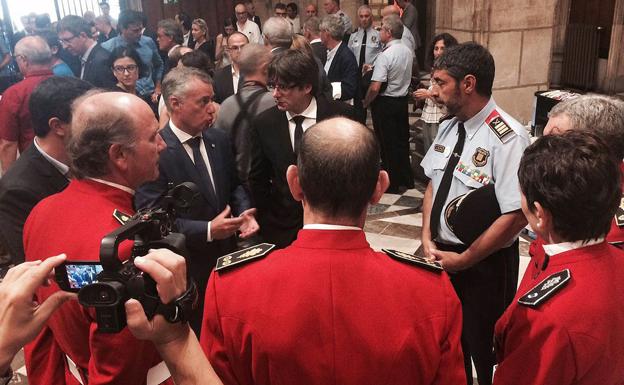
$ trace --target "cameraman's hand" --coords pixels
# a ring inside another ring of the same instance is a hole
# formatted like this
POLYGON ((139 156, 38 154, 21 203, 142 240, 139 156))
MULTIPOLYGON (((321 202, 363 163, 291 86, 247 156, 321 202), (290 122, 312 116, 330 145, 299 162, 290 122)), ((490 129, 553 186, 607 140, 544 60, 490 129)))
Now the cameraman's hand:
POLYGON ((240 228, 240 238, 244 239, 252 236, 257 233, 259 229, 259 225, 255 219, 256 209, 252 207, 251 209, 245 210, 240 216, 244 221, 240 228))
POLYGON ((212 239, 217 240, 229 238, 230 236, 234 235, 236 231, 238 231, 245 221, 243 217, 232 218, 229 204, 219 215, 212 220, 211 227, 211 231, 212 239))
MULTIPOLYGON (((186 265, 184 257, 178 255, 167 249, 152 250, 144 257, 135 258, 134 263, 138 268, 151 276, 156 282, 157 291, 162 302, 167 304, 181 296, 187 290, 186 265)), ((148 320, 140 303, 136 300, 130 299, 125 303, 128 327, 135 337, 139 339, 150 340, 157 345, 166 344, 176 339, 184 338, 188 332, 188 325, 179 323, 173 324, 168 322, 160 315, 156 315, 152 320, 148 320)))
POLYGON ((58 291, 41 304, 33 300, 36 290, 42 285, 48 285, 48 279, 54 268, 65 261, 66 256, 62 254, 42 261, 25 262, 9 270, 0 286, 0 373, 4 373, 10 364, 13 357, 23 346, 34 338, 40 331, 45 323, 54 311, 68 299, 76 298, 76 294, 63 291, 58 291))

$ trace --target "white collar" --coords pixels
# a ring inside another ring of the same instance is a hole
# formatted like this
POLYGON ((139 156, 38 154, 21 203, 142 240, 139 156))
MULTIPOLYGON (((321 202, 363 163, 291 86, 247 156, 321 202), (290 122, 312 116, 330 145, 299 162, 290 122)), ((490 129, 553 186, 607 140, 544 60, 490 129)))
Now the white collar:
POLYGON ((174 50, 179 47, 180 47, 180 44, 176 44, 168 51, 167 56, 170 57, 170 56, 173 51, 174 50))
POLYGON ((496 104, 493 98, 494 97, 490 97, 488 103, 475 115, 469 119, 464 122, 464 126, 467 133, 471 132, 475 132, 482 126, 486 119, 496 107, 496 104))
POLYGON ((322 42, 320 38, 316 38, 312 40, 311 39, 310 44, 318 42, 322 42))
POLYGON ((132 195, 135 195, 135 190, 132 189, 126 186, 121 185, 116 183, 104 180, 101 179, 88 177, 87 179, 95 181, 124 191, 132 195))
POLYGON ((546 244, 542 246, 546 254, 552 257, 557 254, 576 249, 601 243, 605 240, 604 236, 599 238, 586 241, 582 241, 566 242, 555 244, 546 244))
POLYGON ((337 225, 333 224, 307 224, 303 226, 303 229, 308 230, 355 230, 360 231, 363 229, 362 228, 354 226, 337 225))
POLYGON ((93 41, 93 43, 86 51, 82 56, 81 58, 82 62, 86 62, 91 52, 96 45, 98 43, 95 41, 93 41))
POLYGON ((329 50, 328 51, 328 56, 332 55, 331 56, 333 57, 338 49, 342 43, 341 40, 333 49, 329 50))
POLYGON ((180 129, 175 125, 171 119, 169 121, 169 125, 171 129, 175 136, 179 139, 180 143, 186 143, 186 142, 195 137, 180 129))
POLYGON ((288 120, 292 120, 293 117, 298 116, 303 116, 306 118, 312 119, 316 119, 317 115, 317 103, 315 97, 312 97, 310 103, 306 109, 300 114, 293 115, 288 111, 286 111, 286 115, 288 120))
POLYGON ((37 137, 35 137, 34 140, 34 144, 36 148, 46 160, 50 162, 62 175, 66 176, 69 171, 69 167, 63 163, 54 158, 48 154, 42 149, 38 143, 37 137))

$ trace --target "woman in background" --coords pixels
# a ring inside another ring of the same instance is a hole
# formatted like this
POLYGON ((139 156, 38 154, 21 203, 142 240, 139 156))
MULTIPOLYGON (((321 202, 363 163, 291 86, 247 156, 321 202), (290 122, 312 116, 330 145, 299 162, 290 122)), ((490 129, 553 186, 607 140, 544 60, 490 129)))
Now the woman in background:
POLYGON ((232 33, 236 31, 236 28, 231 18, 226 18, 224 21, 223 33, 219 34, 216 38, 216 49, 215 58, 217 62, 216 68, 223 68, 231 63, 227 49, 227 39, 232 33))
POLYGON ((111 52, 110 61, 110 67, 117 81, 114 91, 130 93, 139 97, 145 101, 152 109, 156 113, 156 107, 152 102, 151 95, 141 96, 136 92, 136 84, 138 79, 144 76, 145 69, 138 54, 133 48, 127 47, 118 47, 111 52))
MULTIPOLYGON (((418 89, 411 94, 416 100, 425 100, 425 104, 422 112, 421 119, 423 122, 423 137, 424 153, 426 153, 436 137, 439 125, 439 120, 448 113, 443 105, 437 105, 431 96, 431 90, 433 86, 433 76, 431 76, 431 84, 428 89, 418 89)), ((457 40, 451 35, 447 33, 442 33, 434 37, 427 55, 428 65, 431 66, 436 59, 441 56, 445 49, 458 44, 457 40)))
POLYGON ((215 48, 214 41, 209 39, 207 23, 203 19, 199 18, 192 21, 191 33, 194 39, 195 43, 194 49, 203 52, 208 55, 214 64, 215 58, 215 48))

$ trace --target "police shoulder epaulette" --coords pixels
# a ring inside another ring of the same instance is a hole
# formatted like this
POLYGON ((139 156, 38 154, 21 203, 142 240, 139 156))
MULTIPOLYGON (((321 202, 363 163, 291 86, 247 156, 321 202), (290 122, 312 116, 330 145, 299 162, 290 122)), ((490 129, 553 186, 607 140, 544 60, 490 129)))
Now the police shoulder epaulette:
POLYGON ((122 225, 125 225, 132 217, 133 216, 124 213, 116 209, 115 209, 113 213, 113 217, 122 225))
POLYGON ((434 261, 429 261, 425 258, 395 250, 383 249, 382 250, 384 253, 393 258, 403 262, 407 262, 429 270, 439 272, 443 270, 442 266, 438 262, 434 261))
POLYGON ((262 243, 257 245, 231 253, 223 256, 218 259, 216 265, 215 270, 219 271, 230 267, 236 265, 260 258, 268 254, 275 246, 274 244, 262 243))
POLYGON ((503 119, 497 110, 493 110, 491 114, 486 118, 486 123, 489 127, 499 139, 501 142, 505 143, 511 138, 517 134, 513 130, 503 119))
POLYGON ((547 299, 551 297, 568 283, 571 278, 571 274, 569 269, 565 269, 549 276, 542 281, 523 296, 518 299, 518 303, 530 307, 536 307, 547 299))
POLYGON ((615 218, 615 222, 617 226, 621 228, 624 227, 624 197, 622 197, 620 201, 620 205, 616 211, 615 218))

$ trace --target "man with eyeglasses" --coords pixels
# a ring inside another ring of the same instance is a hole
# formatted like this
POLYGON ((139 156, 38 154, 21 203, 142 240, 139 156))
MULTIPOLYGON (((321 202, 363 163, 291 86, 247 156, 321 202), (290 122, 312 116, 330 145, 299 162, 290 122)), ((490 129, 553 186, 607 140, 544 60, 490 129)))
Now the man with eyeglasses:
POLYGON ((216 71, 214 77, 214 84, 215 102, 220 104, 228 97, 238 92, 239 85, 242 81, 240 76, 239 65, 240 52, 243 47, 249 43, 249 41, 245 35, 239 32, 235 32, 227 37, 227 44, 226 48, 229 54, 231 64, 216 71))
POLYGON ((91 26, 81 17, 73 15, 62 18, 58 25, 58 36, 61 43, 66 50, 71 54, 78 57, 81 63, 80 73, 77 74, 79 78, 86 81, 99 88, 112 88, 116 84, 116 80, 113 75, 109 67, 109 61, 110 53, 99 44, 93 38, 91 34, 91 26))
POLYGON ((268 71, 269 86, 277 105, 267 110, 252 120, 250 133, 251 151, 251 163, 249 175, 249 186, 258 210, 257 216, 260 226, 260 234, 266 242, 274 243, 280 248, 289 245, 296 237, 298 230, 303 226, 303 213, 301 204, 293 199, 286 180, 286 169, 296 162, 299 144, 305 130, 318 122, 331 117, 340 115, 353 118, 353 112, 350 106, 341 102, 328 100, 321 96, 316 96, 319 85, 317 63, 313 58, 298 50, 288 50, 274 56, 268 71))
POLYGON ((262 38, 260 30, 256 23, 248 19, 248 13, 245 4, 240 4, 236 5, 235 9, 235 13, 237 21, 236 24, 237 31, 238 31, 245 35, 250 43, 262 43, 262 38))
POLYGON ((8 88, 3 94, 0 103, 0 149, 0 162, 2 173, 6 172, 16 159, 18 151, 22 154, 33 142, 34 135, 28 103, 31 94, 38 84, 42 81, 53 75, 51 68, 51 52, 46 42, 40 36, 26 36, 15 45, 15 59, 25 79, 8 88))
POLYGON ((145 76, 140 78, 136 84, 136 88, 137 94, 144 98, 150 96, 152 103, 157 103, 159 97, 161 93, 161 81, 163 74, 164 65, 155 43, 153 39, 142 35, 143 27, 143 15, 139 12, 130 10, 126 10, 120 14, 119 23, 120 35, 109 40, 101 45, 102 47, 111 52, 116 48, 120 46, 128 46, 132 47, 137 51, 146 70, 145 76))

